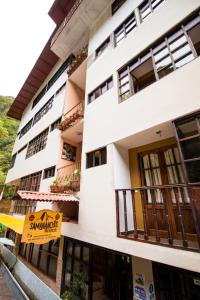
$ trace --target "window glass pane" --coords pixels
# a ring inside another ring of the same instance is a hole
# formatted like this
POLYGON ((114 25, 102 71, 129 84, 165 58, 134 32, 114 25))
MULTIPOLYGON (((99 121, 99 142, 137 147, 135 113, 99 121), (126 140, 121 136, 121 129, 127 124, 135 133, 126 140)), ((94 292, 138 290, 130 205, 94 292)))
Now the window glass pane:
POLYGON ((72 242, 68 242, 67 245, 67 251, 68 255, 72 255, 73 250, 73 246, 72 242))
POLYGON ((188 174, 190 184, 191 183, 200 182, 200 160, 192 162, 188 162, 186 163, 186 167, 188 174))
POLYGON ((65 285, 66 287, 70 287, 71 279, 71 274, 69 273, 65 273, 65 285))
POLYGON ((89 153, 87 155, 87 168, 93 167, 93 152, 89 153))
POLYGON ((101 88, 101 92, 102 94, 107 91, 107 85, 105 83, 101 88))
POLYGON ((127 92, 121 95, 120 98, 121 98, 121 102, 122 102, 129 98, 130 94, 130 91, 127 91, 127 92))
POLYGON ((196 137, 198 138, 194 138, 184 141, 181 142, 181 143, 184 159, 189 159, 196 158, 200 157, 200 137, 196 137))
POLYGON ((95 157, 95 166, 101 165, 100 164, 100 151, 95 151, 94 155, 95 157))
POLYGON ((197 124, 195 119, 190 119, 192 120, 185 121, 185 122, 181 124, 177 124, 177 130, 179 138, 182 138, 192 136, 198 133, 197 124))
POLYGON ((80 246, 76 244, 75 243, 74 256, 79 259, 80 259, 80 246))
POLYGON ((127 75, 121 79, 120 80, 120 85, 122 85, 128 82, 129 80, 129 76, 127 75))
POLYGON ((156 54, 154 55, 155 61, 156 63, 158 61, 162 58, 169 54, 168 48, 166 47, 164 48, 156 54))
POLYGON ((39 265, 39 269, 46 273, 47 269, 47 255, 43 253, 41 253, 40 264, 39 265))
POLYGON ((103 148, 101 151, 101 164, 106 164, 107 160, 107 155, 106 148, 103 148))
POLYGON ((186 64, 194 59, 194 58, 193 54, 190 54, 187 56, 175 63, 176 67, 179 68, 186 64))
POLYGON ((129 87, 129 83, 124 84, 126 85, 121 86, 120 91, 121 95, 122 94, 129 90, 130 86, 129 87))
POLYGON ((174 69, 172 65, 168 65, 166 68, 162 69, 159 71, 158 70, 158 75, 160 79, 165 76, 172 72, 173 70, 174 72, 174 69))
POLYGON ((54 257, 50 256, 49 263, 48 275, 54 278, 56 278, 57 263, 57 259, 54 257))
POLYGON ((116 43, 119 43, 125 36, 125 34, 123 30, 121 33, 116 35, 116 43))
POLYGON ((151 1, 152 7, 155 11, 155 8, 161 4, 164 0, 153 0, 151 1))
POLYGON ((72 264, 72 258, 69 256, 67 256, 66 265, 66 270, 70 272, 71 272, 72 264))
POLYGON ((162 69, 171 64, 172 64, 171 57, 169 56, 167 57, 161 61, 157 63, 156 64, 157 69, 158 71, 162 69))
POLYGON ((83 259, 84 263, 89 263, 89 248, 85 247, 83 247, 83 259))
POLYGON ((187 39, 186 39, 185 35, 183 35, 169 45, 171 51, 175 50, 176 49, 182 45, 186 43, 187 43, 187 39))
POLYGON ((37 266, 38 259, 39 253, 39 245, 34 244, 33 248, 32 257, 31 261, 33 265, 37 266))
POLYGON ((112 77, 109 81, 108 79, 107 86, 108 84, 108 89, 112 88, 113 86, 113 80, 112 77))
POLYGON ((187 44, 186 45, 180 48, 173 53, 173 59, 176 60, 185 55, 189 52, 191 52, 190 46, 187 44))

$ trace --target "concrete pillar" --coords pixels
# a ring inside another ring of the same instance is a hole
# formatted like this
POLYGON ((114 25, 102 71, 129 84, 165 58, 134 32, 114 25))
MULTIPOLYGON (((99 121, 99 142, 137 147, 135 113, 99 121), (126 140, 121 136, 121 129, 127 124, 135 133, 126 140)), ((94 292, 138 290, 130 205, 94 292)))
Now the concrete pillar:
POLYGON ((152 265, 152 261, 149 260, 136 257, 132 257, 132 262, 133 282, 134 300, 139 299, 154 300, 155 298, 155 293, 153 275, 152 265))

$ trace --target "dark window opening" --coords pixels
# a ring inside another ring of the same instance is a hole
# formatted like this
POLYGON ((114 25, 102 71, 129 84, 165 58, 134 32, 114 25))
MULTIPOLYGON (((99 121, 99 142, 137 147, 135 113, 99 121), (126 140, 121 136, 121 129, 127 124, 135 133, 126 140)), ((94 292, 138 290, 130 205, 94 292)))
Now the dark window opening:
POLYGON ((75 58, 73 54, 70 54, 70 55, 66 60, 61 66, 58 70, 49 81, 47 84, 38 95, 34 100, 33 102, 32 109, 36 106, 45 94, 56 81, 67 68, 67 67, 74 58, 75 58))
POLYGON ((16 153, 12 156, 11 161, 10 168, 13 168, 16 160, 17 153, 16 153))
POLYGON ((52 241, 48 243, 40 245, 35 244, 31 244, 21 243, 20 245, 19 254, 25 259, 39 270, 41 271, 48 276, 54 279, 56 278, 57 265, 59 248, 59 239, 52 241))
POLYGON ((165 2, 165 0, 147 0, 143 2, 139 7, 140 14, 141 20, 143 20, 156 10, 161 3, 165 2))
POLYGON ((124 39, 137 25, 134 13, 133 13, 116 29, 114 33, 115 37, 115 41, 116 45, 124 39))
POLYGON ((107 152, 106 147, 102 148, 91 152, 89 153, 87 153, 86 161, 86 165, 88 169, 89 168, 102 165, 107 163, 107 152))
POLYGON ((54 96, 52 96, 40 110, 35 114, 32 125, 33 126, 51 109, 53 105, 54 96))
POLYGON ((32 123, 33 119, 31 119, 21 130, 19 134, 19 139, 23 136, 31 129, 32 125, 32 123))
POLYGON ((46 147, 48 132, 49 132, 49 128, 48 128, 45 130, 31 141, 29 142, 26 157, 26 159, 32 156, 42 150, 46 147))
POLYGON ((108 46, 110 42, 110 37, 108 38, 97 48, 96 53, 96 57, 99 57, 108 46))
POLYGON ((174 32, 163 38, 149 49, 145 54, 134 59, 119 71, 119 93, 121 102, 125 100, 132 95, 149 85, 188 63, 196 58, 199 51, 199 46, 198 41, 200 41, 200 17, 195 14, 191 20, 183 25, 181 24, 174 32))
POLYGON ((88 104, 92 102, 97 98, 107 91, 113 87, 113 77, 111 77, 108 79, 94 90, 93 92, 89 94, 88 99, 88 104))
POLYGON ((43 171, 40 171, 21 178, 19 188, 19 190, 34 191, 39 191, 41 178, 42 172, 43 171))
POLYGON ((127 1, 125 0, 116 0, 112 3, 111 7, 112 13, 113 16, 119 8, 127 1))
POLYGON ((151 58, 136 68, 130 73, 133 83, 134 94, 156 81, 155 75, 153 67, 152 59, 151 58))
POLYGON ((46 178, 54 177, 55 173, 55 166, 48 168, 44 170, 43 179, 48 179, 46 178))
POLYGON ((61 122, 62 117, 60 117, 60 118, 55 121, 55 122, 51 124, 50 131, 54 131, 53 130, 58 128, 58 126, 61 122))
POLYGON ((179 120, 175 121, 174 122, 177 134, 177 139, 180 146, 180 150, 182 154, 183 160, 183 164, 185 165, 186 175, 187 179, 189 183, 199 183, 200 181, 200 113, 198 112, 188 117, 185 117, 179 120))

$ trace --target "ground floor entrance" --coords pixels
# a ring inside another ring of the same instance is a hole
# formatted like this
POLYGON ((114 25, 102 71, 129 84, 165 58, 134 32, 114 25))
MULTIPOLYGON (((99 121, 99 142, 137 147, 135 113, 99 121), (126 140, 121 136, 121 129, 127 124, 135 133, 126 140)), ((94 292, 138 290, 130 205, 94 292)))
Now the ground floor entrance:
POLYGON ((132 283, 132 266, 131 257, 125 254, 119 253, 106 249, 71 239, 65 238, 64 247, 62 282, 62 288, 61 295, 68 290, 78 295, 77 299, 90 300, 133 300, 132 283))
POLYGON ((189 300, 200 299, 200 274, 182 269, 163 264, 153 262, 153 271, 155 291, 156 299, 159 300, 189 300))

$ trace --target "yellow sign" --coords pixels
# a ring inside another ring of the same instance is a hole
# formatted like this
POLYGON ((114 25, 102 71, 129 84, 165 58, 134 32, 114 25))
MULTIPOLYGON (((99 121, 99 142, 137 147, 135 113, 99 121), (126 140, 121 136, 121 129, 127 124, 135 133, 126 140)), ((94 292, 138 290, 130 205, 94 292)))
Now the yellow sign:
POLYGON ((29 243, 42 244, 49 242, 49 241, 57 238, 60 237, 61 233, 62 213, 54 212, 56 211, 46 210, 42 210, 37 212, 26 214, 21 242, 29 243))

